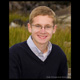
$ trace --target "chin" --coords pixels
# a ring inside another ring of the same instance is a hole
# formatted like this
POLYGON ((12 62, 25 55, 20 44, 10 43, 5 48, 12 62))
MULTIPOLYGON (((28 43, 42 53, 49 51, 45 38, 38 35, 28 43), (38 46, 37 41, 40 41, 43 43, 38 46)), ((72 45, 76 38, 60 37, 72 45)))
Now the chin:
POLYGON ((37 42, 42 45, 44 44, 47 44, 47 42, 37 42))
POLYGON ((38 40, 36 41, 40 44, 47 44, 49 40, 40 39, 42 40, 38 40))

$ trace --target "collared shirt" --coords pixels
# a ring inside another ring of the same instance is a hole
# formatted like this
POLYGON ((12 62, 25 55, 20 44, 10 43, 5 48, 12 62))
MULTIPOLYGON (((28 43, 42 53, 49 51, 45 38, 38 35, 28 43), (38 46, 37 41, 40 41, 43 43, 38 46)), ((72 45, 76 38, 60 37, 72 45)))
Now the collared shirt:
POLYGON ((36 56, 43 61, 45 61, 49 54, 50 54, 52 47, 52 45, 50 41, 48 44, 48 51, 47 52, 43 54, 37 47, 34 43, 31 37, 30 35, 27 41, 27 43, 29 47, 36 56))

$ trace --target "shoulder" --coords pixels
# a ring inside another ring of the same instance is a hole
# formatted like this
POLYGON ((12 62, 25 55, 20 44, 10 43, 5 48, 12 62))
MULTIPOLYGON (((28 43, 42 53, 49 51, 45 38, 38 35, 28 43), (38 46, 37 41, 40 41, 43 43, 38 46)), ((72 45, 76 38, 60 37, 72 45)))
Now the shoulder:
POLYGON ((55 44, 52 44, 52 48, 55 50, 60 51, 62 51, 61 47, 55 44))
POLYGON ((8 49, 10 50, 17 49, 21 47, 23 47, 23 45, 27 42, 25 41, 23 42, 22 42, 15 44, 8 49))
POLYGON ((24 47, 25 49, 26 41, 22 42, 21 42, 14 45, 9 48, 9 53, 15 53, 13 54, 17 53, 20 53, 22 49, 23 51, 24 47))
POLYGON ((55 44, 52 44, 52 49, 55 53, 55 54, 59 56, 59 57, 66 58, 66 56, 64 52, 61 47, 55 44))
POLYGON ((27 48, 26 45, 27 44, 25 40, 24 42, 21 42, 14 45, 9 48, 9 57, 10 61, 15 61, 15 62, 20 60, 27 54, 25 54, 27 49, 25 48, 27 48))

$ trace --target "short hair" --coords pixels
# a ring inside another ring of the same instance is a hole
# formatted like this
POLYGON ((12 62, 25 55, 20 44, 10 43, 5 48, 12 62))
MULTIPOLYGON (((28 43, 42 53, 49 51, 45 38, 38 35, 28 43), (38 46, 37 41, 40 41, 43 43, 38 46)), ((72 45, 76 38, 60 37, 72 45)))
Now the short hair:
POLYGON ((29 19, 29 23, 32 24, 33 22, 33 18, 39 15, 45 16, 46 15, 47 15, 53 19, 53 23, 55 26, 56 20, 56 16, 54 11, 48 7, 46 6, 39 6, 35 8, 35 10, 34 8, 30 14, 29 19))

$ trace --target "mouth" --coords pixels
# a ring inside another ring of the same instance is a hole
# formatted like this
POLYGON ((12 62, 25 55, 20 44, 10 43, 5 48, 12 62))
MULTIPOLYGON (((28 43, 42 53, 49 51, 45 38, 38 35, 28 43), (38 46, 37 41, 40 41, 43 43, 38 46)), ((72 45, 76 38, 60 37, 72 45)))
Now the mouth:
POLYGON ((39 35, 37 36, 41 39, 46 39, 47 37, 48 36, 43 36, 39 35))

